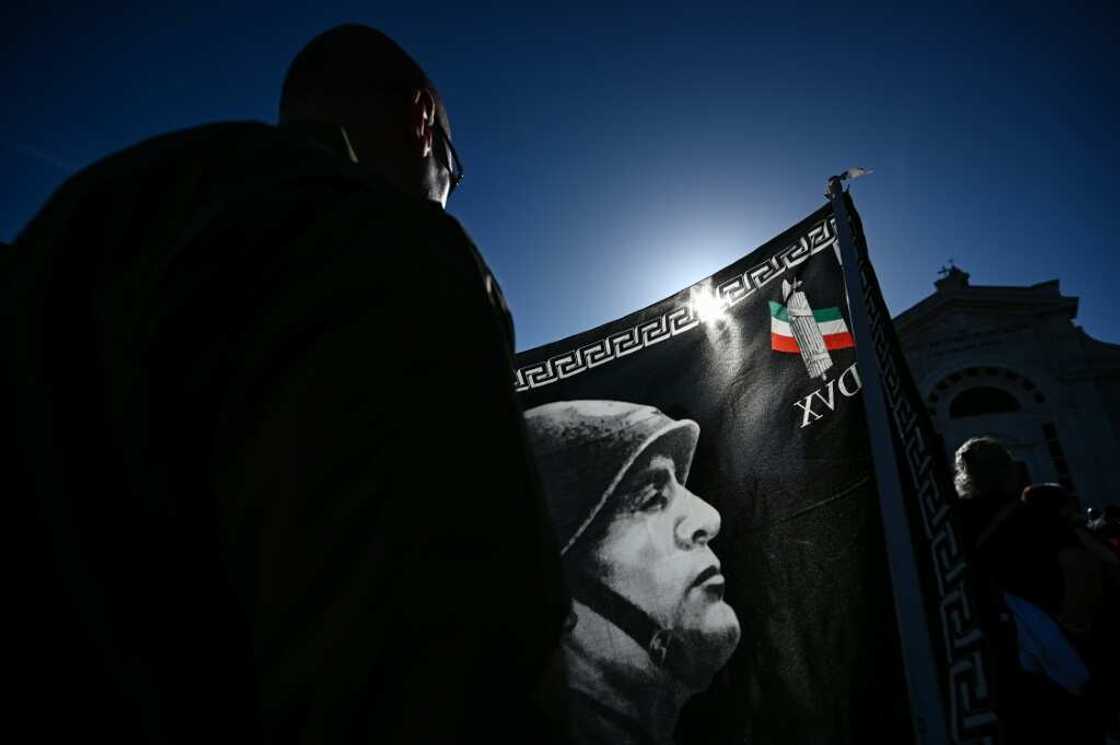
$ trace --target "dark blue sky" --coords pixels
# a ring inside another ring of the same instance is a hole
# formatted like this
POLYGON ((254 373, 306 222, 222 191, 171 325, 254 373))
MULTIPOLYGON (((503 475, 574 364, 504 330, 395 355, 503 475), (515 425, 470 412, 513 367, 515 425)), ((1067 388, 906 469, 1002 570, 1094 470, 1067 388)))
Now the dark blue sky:
POLYGON ((143 137, 208 121, 231 119, 273 120, 279 85, 290 57, 316 33, 343 20, 369 23, 391 34, 423 64, 445 96, 468 176, 448 206, 472 234, 501 280, 518 322, 521 349, 583 330, 658 300, 730 263, 821 205, 825 177, 854 164, 877 171, 853 187, 889 305, 896 314, 931 292, 937 270, 952 256, 979 284, 1025 284, 1060 278, 1064 293, 1081 297, 1080 323, 1095 337, 1120 342, 1113 287, 1120 269, 1117 118, 1120 89, 1119 11, 1116 2, 971 4, 767 3, 586 5, 345 2, 135 4, 6 2, 0 13, 0 239, 9 241, 54 188, 78 168, 143 137))

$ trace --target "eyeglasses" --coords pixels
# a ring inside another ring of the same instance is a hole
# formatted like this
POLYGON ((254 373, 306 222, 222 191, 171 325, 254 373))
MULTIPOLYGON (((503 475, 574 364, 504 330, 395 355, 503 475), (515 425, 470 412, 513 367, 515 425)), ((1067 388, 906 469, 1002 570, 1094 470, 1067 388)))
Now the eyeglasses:
POLYGON ((449 194, 454 191, 462 180, 464 175, 464 170, 460 159, 446 132, 437 117, 434 122, 434 130, 442 140, 447 149, 439 148, 439 160, 449 173, 449 194))

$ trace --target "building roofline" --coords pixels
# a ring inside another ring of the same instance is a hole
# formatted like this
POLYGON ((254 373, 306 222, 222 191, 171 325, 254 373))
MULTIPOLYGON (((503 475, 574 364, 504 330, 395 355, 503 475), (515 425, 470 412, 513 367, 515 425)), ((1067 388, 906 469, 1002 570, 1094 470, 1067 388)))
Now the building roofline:
POLYGON ((1012 308, 1030 309, 1033 314, 1062 314, 1071 320, 1077 317, 1079 298, 1061 295, 1059 279, 1053 279, 1027 286, 973 285, 969 284, 967 275, 954 266, 943 279, 935 283, 936 291, 895 316, 894 323, 900 332, 935 312, 951 306, 959 306, 977 308, 1012 308))

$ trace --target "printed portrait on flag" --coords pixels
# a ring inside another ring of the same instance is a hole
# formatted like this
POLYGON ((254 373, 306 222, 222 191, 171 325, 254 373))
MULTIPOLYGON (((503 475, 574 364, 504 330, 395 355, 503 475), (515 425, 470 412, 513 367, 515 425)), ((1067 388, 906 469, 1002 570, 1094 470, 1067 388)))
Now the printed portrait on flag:
POLYGON ((912 736, 857 368, 830 208, 824 208, 733 265, 666 300, 607 325, 518 355, 515 379, 575 603, 565 647, 576 734, 584 742, 687 743, 904 741, 912 736))
POLYGON ((644 732, 674 732, 682 704, 707 687, 734 651, 741 631, 736 613, 724 600, 725 585, 720 563, 709 543, 719 534, 721 517, 714 507, 686 486, 700 431, 696 421, 672 419, 653 407, 619 401, 581 400, 548 403, 526 411, 528 433, 540 466, 548 507, 559 538, 566 577, 573 599, 573 617, 564 641, 576 733, 585 741, 621 743, 644 741, 644 732))

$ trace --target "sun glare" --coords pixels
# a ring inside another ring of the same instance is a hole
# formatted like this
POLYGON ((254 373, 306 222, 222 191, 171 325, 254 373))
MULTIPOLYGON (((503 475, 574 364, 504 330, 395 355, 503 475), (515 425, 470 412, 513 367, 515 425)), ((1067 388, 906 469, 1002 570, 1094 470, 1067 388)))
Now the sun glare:
POLYGON ((694 291, 692 301, 694 311, 700 321, 706 323, 723 318, 726 314, 725 303, 720 299, 708 288, 701 288, 694 291))

